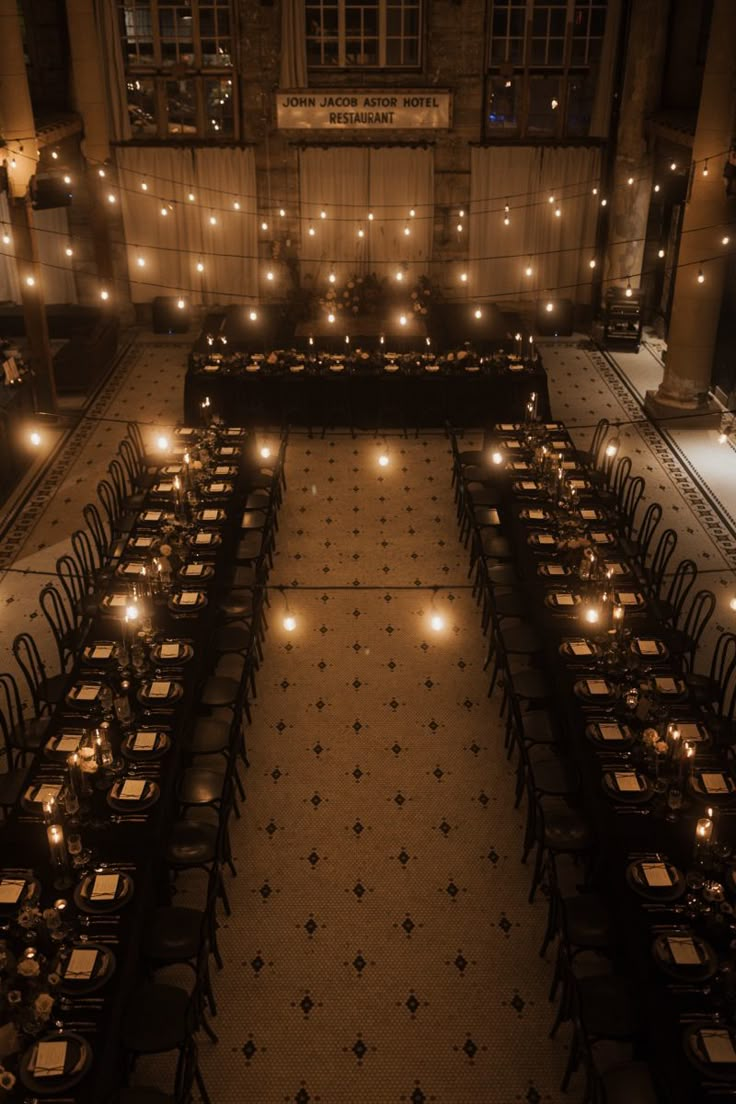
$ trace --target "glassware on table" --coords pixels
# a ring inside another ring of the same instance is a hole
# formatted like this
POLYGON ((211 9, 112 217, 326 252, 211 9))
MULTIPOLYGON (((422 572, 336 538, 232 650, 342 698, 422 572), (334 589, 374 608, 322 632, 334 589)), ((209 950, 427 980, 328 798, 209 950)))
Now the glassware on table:
POLYGON ((683 792, 679 784, 671 784, 667 793, 667 805, 668 811, 666 815, 666 819, 671 822, 675 821, 680 810, 683 804, 683 792))

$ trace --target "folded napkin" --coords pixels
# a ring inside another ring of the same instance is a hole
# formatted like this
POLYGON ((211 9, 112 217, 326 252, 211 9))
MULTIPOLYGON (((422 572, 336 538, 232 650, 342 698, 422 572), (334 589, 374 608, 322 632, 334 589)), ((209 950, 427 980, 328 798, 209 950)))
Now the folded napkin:
POLYGON ((155 680, 151 684, 149 694, 150 697, 168 697, 172 685, 170 681, 155 680))
POLYGON ((198 603, 200 596, 198 592, 190 591, 182 591, 179 597, 179 604, 183 606, 194 605, 198 603))
POLYGON ((38 1043, 31 1063, 33 1075, 37 1077, 47 1077, 64 1075, 67 1047, 67 1040, 59 1041, 46 1041, 38 1043))
POLYGON ((583 641, 571 641, 569 647, 573 654, 577 656, 588 656, 592 654, 592 650, 590 646, 586 641, 582 640, 583 641))
POLYGON ((640 792, 641 786, 639 779, 636 773, 632 771, 618 771, 614 773, 617 788, 621 791, 626 792, 640 792))
POLYGON ((532 520, 543 520, 546 516, 545 511, 540 509, 530 509, 527 514, 528 518, 532 520))
POLYGON ((555 593, 553 596, 555 603, 560 606, 570 606, 574 605, 574 597, 572 594, 564 593, 555 593))
POLYGON ((161 493, 167 493, 171 492, 174 488, 173 482, 159 482, 154 488, 155 491, 161 493))
POLYGON ((555 544, 555 539, 553 535, 548 533, 539 533, 537 536, 537 542, 540 544, 555 544))
POLYGON ((7 879, 3 878, 0 882, 0 904, 15 904, 19 899, 25 887, 26 883, 24 879, 7 879))
POLYGON ((33 801, 37 803, 42 804, 57 800, 62 789, 61 785, 42 784, 36 789, 33 801))
POLYGON ((700 1031, 700 1037, 709 1060, 714 1063, 731 1063, 736 1062, 736 1052, 729 1032, 724 1029, 709 1029, 700 1031))
POLYGON ((72 753, 78 750, 82 738, 81 734, 62 734, 57 741, 54 750, 58 752, 72 753))
POLYGON ((206 521, 216 520, 218 516, 218 511, 214 509, 206 509, 202 511, 201 518, 206 521))
POLYGON ((179 658, 181 647, 179 643, 163 643, 160 648, 160 652, 161 658, 166 659, 179 658))
POLYGON ((146 781, 142 779, 125 779, 120 786, 118 790, 117 796, 119 800, 127 800, 136 801, 142 799, 146 786, 146 781))
POLYGON ((230 474, 230 467, 227 465, 219 465, 215 467, 214 472, 215 475, 226 475, 230 474))
POLYGON ((216 483, 210 483, 208 490, 212 493, 220 493, 224 492, 226 488, 226 484, 220 482, 216 483))
POLYGON ((699 742, 703 740, 703 735, 700 726, 695 722, 677 722, 683 742, 699 742))
MULTIPOLYGON (((556 575, 565 575, 565 569, 563 565, 557 564, 547 564, 547 572, 549 576, 556 575)), ((543 541, 540 543, 547 543, 547 541, 543 541)))
POLYGON ((135 539, 133 543, 136 548, 146 548, 151 546, 153 542, 153 538, 145 536, 140 536, 135 539))
POLYGON ((596 532, 591 532, 591 538, 594 542, 599 543, 608 543, 609 539, 609 533, 602 531, 598 531, 596 532))
POLYGON ((202 545, 206 545, 211 543, 213 538, 213 534, 209 532, 198 532, 195 536, 195 544, 202 545))
POLYGON ((591 695, 607 695, 609 692, 609 686, 605 680, 597 679, 587 679, 586 684, 588 691, 591 695))
POLYGON ((598 723, 598 730, 603 740, 611 740, 616 741, 621 740, 624 735, 619 725, 614 723, 598 723))
POLYGON ((585 520, 593 520, 597 519, 598 515, 597 510, 585 508, 580 511, 581 517, 585 520))
POLYGON ((637 593, 633 592, 618 592, 618 599, 620 604, 625 606, 638 605, 639 597, 637 593))
POLYGON ((650 887, 668 887, 672 886, 672 880, 668 870, 665 864, 661 862, 642 862, 640 867, 645 880, 650 887))
POLYGON ((639 652, 643 655, 659 655, 659 650, 656 640, 637 638, 636 645, 639 652))
POLYGON ((97 874, 94 879, 89 895, 91 900, 112 900, 116 898, 120 878, 118 874, 97 874))
POLYGON ((67 979, 78 979, 82 980, 91 978, 97 960, 98 952, 96 949, 89 949, 75 948, 72 953, 68 961, 64 976, 67 979))
POLYGON ((605 565, 606 571, 610 571, 612 575, 621 575, 626 573, 625 567, 621 563, 614 561, 604 563, 605 565))
POLYGON ((674 693, 678 692, 679 688, 677 681, 673 678, 669 677, 659 677, 654 680, 656 688, 659 692, 668 693, 674 693))
POLYGON ((157 740, 157 733, 152 731, 141 731, 136 733, 133 743, 133 749, 141 751, 152 750, 155 748, 157 740))
POLYGON ((130 562, 123 565, 123 573, 130 575, 139 575, 145 572, 145 565, 135 562, 130 562))
POLYGON ((675 962, 679 965, 700 965, 701 961, 697 948, 691 937, 687 936, 668 936, 666 940, 669 949, 675 962))
POLYGON ((113 645, 109 644, 103 645, 93 645, 90 651, 91 658, 98 659, 106 659, 110 658, 114 650, 113 645))
POLYGON ((114 594, 109 597, 108 606, 116 608, 126 606, 128 600, 126 595, 114 594))
POLYGON ((79 687, 75 696, 75 700, 80 701, 91 701, 96 699, 100 691, 100 687, 96 685, 83 685, 79 687))
POLYGON ((536 490, 538 486, 535 481, 522 481, 520 485, 523 490, 536 490))
POLYGON ((160 520, 162 516, 162 511, 156 510, 147 510, 141 515, 143 520, 150 522, 155 522, 160 520))
POLYGON ((701 776, 702 784, 707 793, 728 793, 729 789, 728 782, 722 773, 716 772, 708 772, 702 771, 701 776))
POLYGON ((204 565, 202 564, 196 563, 187 565, 184 570, 184 574, 188 576, 198 576, 202 574, 204 569, 204 565))

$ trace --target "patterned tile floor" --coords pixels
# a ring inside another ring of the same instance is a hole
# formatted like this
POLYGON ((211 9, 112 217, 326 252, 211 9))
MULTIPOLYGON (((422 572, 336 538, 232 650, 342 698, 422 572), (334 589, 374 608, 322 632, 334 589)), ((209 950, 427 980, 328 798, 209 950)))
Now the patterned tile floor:
MULTIPOLYGON (((290 637, 281 628, 285 600, 276 589, 250 742, 247 803, 233 833, 239 875, 231 883, 234 912, 221 933, 226 970, 215 978, 220 1045, 202 1044, 202 1064, 215 1104, 335 1101, 461 1104, 557 1101, 566 1040, 548 1041, 551 1008, 546 999, 551 967, 536 955, 546 910, 542 899, 532 908, 526 902, 529 873, 518 863, 523 817, 512 810, 512 777, 503 755, 495 702, 487 699, 478 616, 466 586, 466 555, 456 540, 446 441, 439 435, 388 441, 390 467, 376 466, 383 442, 337 434, 322 441, 293 435, 288 457, 289 488, 281 518, 273 582, 298 585, 288 596, 298 627, 290 637), (428 626, 432 611, 447 619, 442 634, 428 626)), ((142 338, 124 358, 93 408, 94 418, 72 437, 34 502, 1 552, 0 566, 44 572, 52 569, 130 418, 144 416, 150 435, 179 417, 186 345, 142 338)), ((679 555, 695 553, 699 563, 731 571, 732 540, 654 430, 628 427, 622 438, 680 536, 679 555)), ((558 343, 545 347, 554 413, 578 426, 584 444, 598 416, 631 418, 630 394, 609 362, 589 346, 558 343)), ((15 632, 43 626, 35 610, 43 576, 7 573, 0 583, 4 623, 2 665, 15 632)), ((710 576, 724 597, 730 576, 710 576)))

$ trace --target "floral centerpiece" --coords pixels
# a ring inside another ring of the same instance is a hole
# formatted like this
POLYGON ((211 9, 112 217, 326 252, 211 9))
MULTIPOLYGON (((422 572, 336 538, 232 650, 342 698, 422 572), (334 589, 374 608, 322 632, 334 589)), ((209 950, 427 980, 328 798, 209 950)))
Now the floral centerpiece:
POLYGON ((427 276, 421 276, 416 284, 410 291, 411 307, 415 315, 420 316, 427 316, 432 300, 433 289, 427 276))
POLYGON ((378 277, 376 273, 370 273, 363 276, 356 274, 351 275, 343 286, 330 285, 318 301, 319 307, 322 311, 354 316, 365 315, 374 315, 380 313, 385 304, 386 294, 386 281, 378 277))

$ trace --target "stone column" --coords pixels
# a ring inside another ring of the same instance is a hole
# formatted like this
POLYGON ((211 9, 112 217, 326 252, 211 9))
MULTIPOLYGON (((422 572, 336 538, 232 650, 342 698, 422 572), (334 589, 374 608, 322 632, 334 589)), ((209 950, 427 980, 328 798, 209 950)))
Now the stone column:
POLYGON ((638 0, 632 6, 626 50, 625 72, 616 147, 612 194, 610 198, 609 233, 604 272, 605 286, 615 283, 625 286, 630 277, 632 287, 639 287, 643 260, 652 184, 652 166, 646 143, 645 122, 657 105, 667 42, 667 29, 670 0, 638 0))
POLYGON ((706 410, 725 275, 725 259, 721 256, 723 228, 718 225, 729 221, 729 209, 722 177, 722 167, 734 133, 736 114, 736 5, 733 0, 714 0, 708 48, 693 148, 693 164, 689 198, 685 210, 680 241, 664 377, 657 392, 647 393, 647 411, 656 417, 665 417, 680 410, 706 410), (708 175, 703 175, 704 159, 708 159, 708 175), (701 265, 705 282, 697 281, 701 265))
POLYGON ((3 152, 8 175, 10 216, 15 254, 18 266, 25 328, 29 352, 30 365, 34 375, 36 407, 52 414, 57 411, 57 399, 47 325, 42 270, 39 265, 28 191, 29 181, 36 171, 38 160, 38 144, 27 78, 17 0, 0 0, 0 125, 7 148, 3 152))

